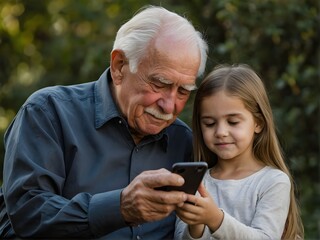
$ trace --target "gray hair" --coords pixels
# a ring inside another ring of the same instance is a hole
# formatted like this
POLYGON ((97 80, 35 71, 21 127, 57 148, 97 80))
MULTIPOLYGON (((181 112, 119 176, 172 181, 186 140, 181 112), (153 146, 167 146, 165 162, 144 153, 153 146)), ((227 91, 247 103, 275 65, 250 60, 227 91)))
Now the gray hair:
POLYGON ((204 72, 207 58, 208 46, 202 35, 199 31, 196 31, 192 24, 185 18, 175 13, 169 11, 162 7, 153 6, 149 6, 144 8, 126 23, 120 27, 117 33, 113 47, 113 49, 119 49, 123 51, 128 59, 131 72, 136 72, 141 59, 144 57, 152 40, 156 38, 161 30, 174 35, 182 42, 187 42, 192 45, 196 45, 200 53, 200 64, 197 76, 201 76, 204 72))

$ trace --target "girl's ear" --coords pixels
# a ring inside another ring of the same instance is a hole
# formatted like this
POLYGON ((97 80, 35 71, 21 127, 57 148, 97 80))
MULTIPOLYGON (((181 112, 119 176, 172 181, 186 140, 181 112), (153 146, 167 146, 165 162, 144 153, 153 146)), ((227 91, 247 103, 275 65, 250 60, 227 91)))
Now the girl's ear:
POLYGON ((260 133, 262 131, 263 127, 261 125, 257 124, 256 123, 255 132, 256 133, 260 133))
POLYGON ((264 125, 264 121, 263 118, 261 114, 260 113, 258 117, 256 117, 255 124, 255 133, 259 133, 263 130, 265 123, 264 125))
POLYGON ((123 51, 118 49, 116 49, 111 52, 110 71, 113 82, 116 85, 121 84, 123 75, 122 70, 123 66, 126 64, 127 60, 123 51))

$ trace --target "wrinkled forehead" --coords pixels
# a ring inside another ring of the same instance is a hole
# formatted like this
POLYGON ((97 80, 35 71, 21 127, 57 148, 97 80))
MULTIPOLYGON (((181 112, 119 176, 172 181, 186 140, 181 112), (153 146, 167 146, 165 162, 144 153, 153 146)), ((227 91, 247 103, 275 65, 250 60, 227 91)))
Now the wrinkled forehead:
POLYGON ((150 44, 157 50, 157 51, 167 55, 179 57, 184 58, 184 61, 189 62, 191 57, 192 58, 199 59, 200 62, 200 51, 197 42, 193 41, 190 39, 181 38, 176 34, 168 34, 164 33, 166 34, 160 35, 150 44))
POLYGON ((191 81, 195 82, 196 78, 197 78, 198 72, 200 65, 200 55, 198 49, 196 48, 193 50, 186 45, 182 45, 178 42, 172 41, 169 39, 157 39, 154 44, 154 48, 150 48, 149 57, 148 62, 156 66, 161 66, 168 69, 172 69, 170 71, 178 73, 185 78, 187 78, 191 81))

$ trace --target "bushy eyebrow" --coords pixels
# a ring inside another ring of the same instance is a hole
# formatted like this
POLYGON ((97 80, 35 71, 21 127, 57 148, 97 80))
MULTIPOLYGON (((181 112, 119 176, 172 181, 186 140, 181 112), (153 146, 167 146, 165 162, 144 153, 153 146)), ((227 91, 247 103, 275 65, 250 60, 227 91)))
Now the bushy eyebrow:
POLYGON ((197 89, 197 86, 194 84, 191 84, 187 85, 181 85, 181 87, 189 91, 192 91, 197 89))
MULTIPOLYGON (((197 89, 197 86, 194 84, 185 84, 178 87, 181 87, 188 91, 192 91, 197 89)), ((153 79, 160 81, 160 82, 168 85, 172 85, 173 83, 173 82, 169 80, 162 77, 153 77, 153 79)))

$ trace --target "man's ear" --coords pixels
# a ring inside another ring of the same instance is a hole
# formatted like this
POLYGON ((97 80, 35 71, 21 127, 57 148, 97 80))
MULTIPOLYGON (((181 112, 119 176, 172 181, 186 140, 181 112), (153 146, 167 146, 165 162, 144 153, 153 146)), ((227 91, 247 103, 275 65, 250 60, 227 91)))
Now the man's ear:
POLYGON ((127 60, 123 51, 118 49, 116 49, 111 52, 110 71, 113 82, 116 85, 121 84, 122 79, 123 75, 122 70, 123 66, 126 64, 127 60))

